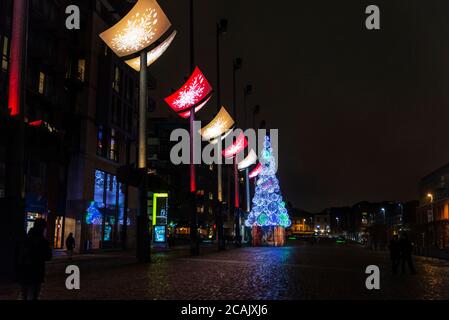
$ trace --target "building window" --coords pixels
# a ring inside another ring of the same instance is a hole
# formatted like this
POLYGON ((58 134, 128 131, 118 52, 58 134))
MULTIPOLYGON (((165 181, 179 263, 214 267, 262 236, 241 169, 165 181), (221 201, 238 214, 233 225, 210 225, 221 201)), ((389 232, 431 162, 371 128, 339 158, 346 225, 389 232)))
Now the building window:
POLYGON ((38 89, 39 93, 43 95, 45 93, 46 81, 46 75, 42 72, 40 72, 39 77, 39 84, 38 89))
MULTIPOLYGON (((102 242, 107 242, 120 237, 120 230, 116 230, 115 225, 120 229, 124 222, 124 204, 125 198, 123 185, 117 181, 117 177, 102 171, 96 169, 95 174, 94 198, 86 214, 85 220, 88 225, 92 225, 97 228, 92 228, 90 236, 95 243, 94 247, 100 247, 102 242)), ((128 217, 127 223, 129 226, 130 220, 128 217)))
POLYGON ((85 81, 85 66, 86 62, 85 59, 79 59, 78 62, 77 79, 83 82, 85 81))
POLYGON ((111 129, 110 133, 109 146, 109 160, 111 160, 117 162, 118 162, 118 141, 116 131, 115 129, 111 129))
POLYGON ((2 69, 3 71, 7 71, 9 62, 9 53, 8 55, 9 49, 9 40, 7 36, 3 37, 2 54, 2 69))
POLYGON ((103 126, 99 126, 98 128, 97 139, 97 155, 100 156, 105 157, 105 153, 106 148, 105 143, 105 136, 103 126))
POLYGON ((114 90, 117 92, 120 92, 120 86, 121 76, 121 72, 119 68, 117 67, 115 67, 114 76, 114 80, 112 85, 114 90))

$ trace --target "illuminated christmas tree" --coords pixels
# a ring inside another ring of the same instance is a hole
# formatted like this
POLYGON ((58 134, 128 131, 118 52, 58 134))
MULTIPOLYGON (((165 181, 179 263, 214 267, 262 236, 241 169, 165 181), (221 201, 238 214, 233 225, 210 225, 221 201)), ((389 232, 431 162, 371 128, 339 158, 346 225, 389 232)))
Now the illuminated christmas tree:
POLYGON ((253 205, 252 209, 245 223, 247 227, 278 227, 285 228, 289 227, 291 223, 285 203, 283 200, 278 180, 276 177, 276 163, 273 154, 270 138, 267 136, 264 143, 264 150, 261 157, 260 162, 262 166, 261 172, 258 177, 256 184, 255 195, 252 201, 253 205))

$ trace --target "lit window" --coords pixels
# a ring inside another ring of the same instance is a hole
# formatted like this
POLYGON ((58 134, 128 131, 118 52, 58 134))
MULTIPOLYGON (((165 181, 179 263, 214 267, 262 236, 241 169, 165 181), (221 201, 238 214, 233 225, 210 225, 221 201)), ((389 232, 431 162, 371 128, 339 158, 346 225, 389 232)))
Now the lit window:
POLYGON ((104 137, 104 131, 102 126, 99 126, 97 136, 97 155, 101 156, 105 156, 105 152, 104 143, 105 142, 104 137))
POLYGON ((8 55, 9 41, 8 37, 4 37, 3 39, 2 54, 2 70, 6 71, 8 68, 8 55))
POLYGON ((44 94, 45 90, 46 76, 43 72, 40 72, 39 77, 39 87, 38 89, 40 94, 44 94))
POLYGON ((85 63, 86 63, 85 59, 81 59, 79 60, 78 61, 78 67, 77 76, 78 80, 82 81, 83 83, 85 80, 85 63))
POLYGON ((113 161, 118 162, 118 151, 117 138, 115 129, 111 129, 110 133, 109 158, 109 159, 113 161))
POLYGON ((120 87, 121 73, 119 68, 117 67, 115 67, 114 78, 113 85, 112 83, 113 88, 116 92, 120 92, 120 87))

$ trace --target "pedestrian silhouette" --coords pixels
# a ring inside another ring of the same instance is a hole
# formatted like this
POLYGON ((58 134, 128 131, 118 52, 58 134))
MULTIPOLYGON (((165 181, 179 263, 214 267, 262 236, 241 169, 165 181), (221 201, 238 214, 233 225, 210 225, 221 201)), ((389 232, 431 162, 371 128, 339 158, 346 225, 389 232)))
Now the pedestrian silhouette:
POLYGON ((412 259, 413 244, 412 243, 408 238, 408 237, 407 233, 404 233, 399 241, 399 246, 401 257, 401 264, 402 274, 405 274, 405 265, 407 264, 409 269, 412 274, 416 274, 412 259))
POLYGON ((69 256, 69 259, 72 260, 73 252, 73 251, 75 247, 75 238, 73 237, 73 233, 70 233, 66 240, 65 245, 66 243, 66 249, 69 256))
POLYGON ((48 242, 44 235, 46 224, 45 220, 41 219, 36 219, 33 227, 29 231, 24 241, 19 246, 16 255, 16 270, 17 280, 21 287, 21 295, 23 300, 38 300, 40 293, 41 285, 44 281, 45 275, 45 262, 52 259, 52 251, 48 242))
POLYGON ((399 240, 397 235, 395 235, 392 240, 391 239, 388 247, 390 251, 390 257, 392 265, 392 268, 393 274, 397 274, 397 269, 401 260, 399 244, 399 240))

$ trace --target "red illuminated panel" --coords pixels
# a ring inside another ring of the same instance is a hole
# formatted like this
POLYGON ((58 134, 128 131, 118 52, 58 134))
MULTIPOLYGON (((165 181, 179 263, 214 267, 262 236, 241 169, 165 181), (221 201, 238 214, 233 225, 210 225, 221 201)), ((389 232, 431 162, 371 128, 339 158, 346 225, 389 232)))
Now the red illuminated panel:
POLYGON ((14 8, 13 9, 12 36, 10 53, 11 57, 9 80, 9 97, 8 106, 11 116, 16 116, 20 114, 21 104, 20 96, 22 65, 21 61, 23 54, 23 41, 25 30, 24 24, 25 10, 25 0, 15 0, 13 3, 14 8))
MULTIPOLYGON (((211 96, 208 98, 202 103, 199 106, 195 107, 195 113, 199 112, 209 101, 212 97, 211 96)), ((186 119, 190 117, 191 111, 185 111, 187 112, 182 112, 178 114, 181 117, 186 119)))
POLYGON ((262 171, 262 166, 260 162, 249 174, 249 178, 252 179, 257 177, 262 171))
POLYGON ((34 127, 38 127, 42 125, 43 123, 43 121, 41 120, 37 120, 39 121, 30 122, 29 125, 34 127))
POLYGON ((197 67, 191 76, 181 89, 165 99, 166 102, 175 112, 180 113, 180 116, 186 118, 190 116, 190 111, 193 107, 197 112, 207 103, 208 99, 212 92, 212 87, 198 67, 197 67))
POLYGON ((244 150, 248 145, 248 141, 243 133, 241 133, 241 134, 232 145, 227 148, 223 151, 223 156, 228 159, 233 157, 244 150))

